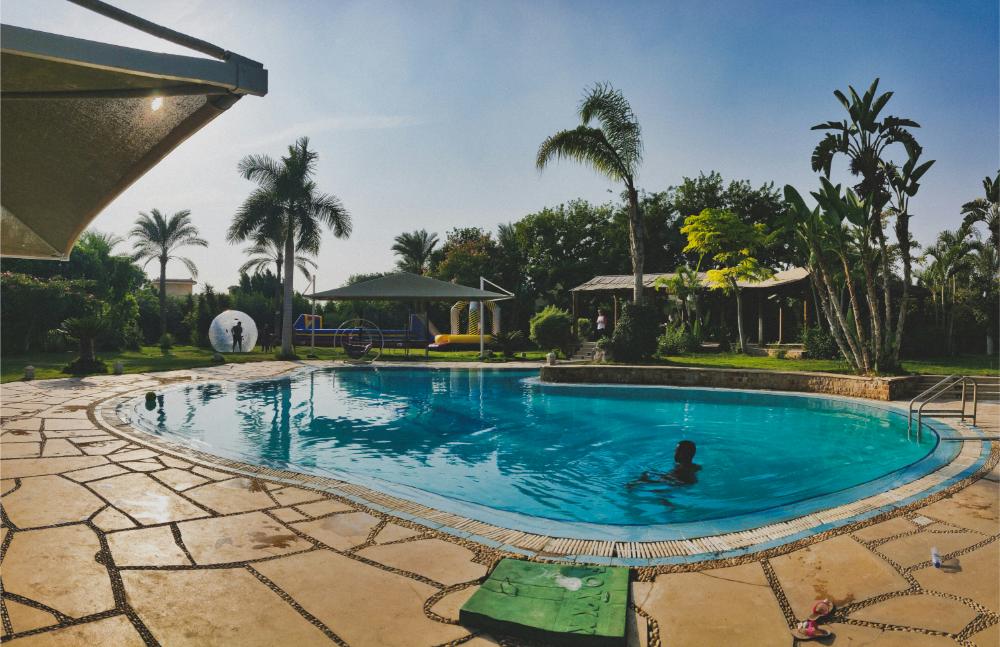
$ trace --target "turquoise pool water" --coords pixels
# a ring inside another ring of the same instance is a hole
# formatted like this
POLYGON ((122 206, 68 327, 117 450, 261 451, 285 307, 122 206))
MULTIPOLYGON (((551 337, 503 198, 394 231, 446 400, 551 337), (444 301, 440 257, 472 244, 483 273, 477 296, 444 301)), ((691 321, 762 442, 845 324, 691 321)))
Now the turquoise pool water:
POLYGON ((926 457, 938 443, 935 433, 924 433, 922 442, 907 439, 905 414, 848 400, 757 392, 690 389, 545 385, 529 379, 538 372, 364 367, 301 371, 285 377, 254 382, 193 385, 164 392, 162 405, 148 411, 140 400, 133 405, 140 428, 223 457, 259 465, 357 480, 364 484, 390 483, 458 502, 550 520, 622 526, 668 524, 715 520, 780 508, 856 486, 904 468, 926 457), (666 472, 672 468, 675 444, 683 438, 696 442, 697 481, 691 484, 633 483, 643 472, 666 472))

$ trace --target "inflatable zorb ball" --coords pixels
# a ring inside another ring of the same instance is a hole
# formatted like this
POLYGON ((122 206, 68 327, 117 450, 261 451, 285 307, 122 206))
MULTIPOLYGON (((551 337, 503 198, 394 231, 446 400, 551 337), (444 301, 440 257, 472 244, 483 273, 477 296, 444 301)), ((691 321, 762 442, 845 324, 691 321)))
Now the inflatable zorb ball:
POLYGON ((211 345, 218 353, 247 352, 252 351, 256 343, 258 336, 257 328, 252 318, 244 312, 232 310, 226 310, 213 319, 208 332, 211 345))

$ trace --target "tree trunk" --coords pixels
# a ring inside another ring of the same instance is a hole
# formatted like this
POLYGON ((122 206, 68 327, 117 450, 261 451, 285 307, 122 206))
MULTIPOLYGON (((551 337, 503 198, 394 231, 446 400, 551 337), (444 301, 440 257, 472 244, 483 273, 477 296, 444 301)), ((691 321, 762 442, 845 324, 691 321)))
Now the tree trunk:
POLYGON ((282 345, 281 355, 285 358, 290 358, 293 353, 292 341, 293 337, 292 323, 293 309, 294 252, 294 225, 290 221, 285 239, 284 270, 284 278, 283 315, 281 335, 282 345))
POLYGON ((895 368, 900 366, 899 360, 905 322, 909 300, 909 290, 912 277, 912 260, 910 250, 910 237, 908 231, 908 225, 909 215, 904 212, 897 216, 896 234, 901 256, 903 268, 903 284, 895 333, 893 337, 893 342, 891 358, 895 368))
POLYGON ((741 292, 734 280, 733 282, 737 305, 737 316, 738 332, 740 348, 742 353, 746 354, 747 348, 743 324, 743 316, 741 292))
POLYGON ((894 328, 892 322, 891 275, 888 251, 885 234, 880 224, 878 228, 878 237, 881 263, 884 313, 883 338, 882 344, 877 351, 876 365, 884 371, 889 370, 895 370, 896 366, 893 360, 895 342, 894 328))
MULTIPOLYGON (((947 354, 951 356, 955 355, 955 346, 953 337, 955 310, 955 297, 956 291, 955 278, 953 275, 952 280, 951 291, 951 295, 946 313, 947 329, 947 342, 946 340, 947 354)), ((947 290, 948 278, 945 281, 945 290, 947 290)))
MULTIPOLYGON (((840 329, 836 322, 829 296, 833 291, 829 289, 817 288, 817 285, 825 280, 814 270, 810 272, 810 282, 812 286, 814 299, 814 309, 818 312, 822 312, 827 322, 827 326, 845 360, 852 362, 852 352, 844 340, 840 329)), ((816 319, 818 325, 822 325, 822 320, 817 314, 816 319)))
POLYGON ((162 258, 160 260, 159 294, 161 329, 161 338, 167 331, 166 288, 166 268, 168 259, 162 258))
POLYGON ((634 277, 633 300, 634 304, 642 304, 642 298, 644 273, 644 251, 643 240, 644 236, 643 225, 639 211, 637 191, 630 182, 628 186, 628 196, 630 247, 634 277))
POLYGON ((81 335, 79 341, 80 364, 84 366, 91 366, 95 361, 95 339, 86 335, 81 335))
MULTIPOLYGON (((843 308, 831 282, 831 275, 825 263, 819 260, 816 265, 820 271, 821 284, 825 284, 828 294, 829 305, 835 318, 830 320, 831 333, 837 338, 838 334, 843 336, 844 344, 851 349, 851 355, 845 354, 845 356, 852 365, 856 371, 866 370, 863 364, 863 356, 858 347, 857 342, 852 336, 849 326, 843 314, 843 308)), ((812 250, 817 259, 822 259, 817 248, 812 250)))
MULTIPOLYGON (((861 367, 866 374, 871 371, 871 360, 867 341, 860 318, 861 314, 853 281, 850 275, 850 268, 845 255, 841 255, 841 260, 845 276, 845 283, 847 287, 851 306, 854 316, 856 332, 856 338, 860 353, 861 367)), ((866 269, 866 277, 870 278, 870 272, 866 269)), ((877 311, 874 316, 877 318, 877 311)))
MULTIPOLYGON (((872 271, 870 253, 864 250, 861 257, 865 278, 866 297, 871 325, 871 344, 869 345, 865 337, 861 337, 867 365, 865 370, 869 373, 872 369, 876 371, 881 370, 878 361, 881 354, 882 340, 881 321, 879 311, 879 304, 875 288, 875 279, 872 271)), ((855 313, 857 318, 859 313, 856 309, 855 313)))
POLYGON ((277 282, 275 290, 274 330, 273 335, 281 335, 282 302, 283 304, 283 291, 282 274, 283 256, 276 260, 276 278, 277 282))

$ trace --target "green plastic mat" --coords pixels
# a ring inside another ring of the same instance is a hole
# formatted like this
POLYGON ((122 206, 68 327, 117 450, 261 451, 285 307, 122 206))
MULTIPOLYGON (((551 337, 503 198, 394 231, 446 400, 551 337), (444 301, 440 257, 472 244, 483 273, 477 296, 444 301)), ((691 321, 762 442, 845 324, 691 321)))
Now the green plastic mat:
POLYGON ((625 645, 626 613, 629 591, 629 569, 620 567, 544 564, 504 558, 490 576, 460 610, 461 624, 556 645, 607 646, 625 645))

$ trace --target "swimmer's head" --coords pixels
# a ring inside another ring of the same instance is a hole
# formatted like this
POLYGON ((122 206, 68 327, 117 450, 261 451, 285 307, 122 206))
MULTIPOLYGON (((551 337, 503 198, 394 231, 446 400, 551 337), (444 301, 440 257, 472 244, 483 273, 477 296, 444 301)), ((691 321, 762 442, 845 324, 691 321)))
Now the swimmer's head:
POLYGON ((689 440, 682 440, 676 446, 674 458, 676 463, 685 464, 691 464, 696 452, 696 447, 695 443, 689 440))

